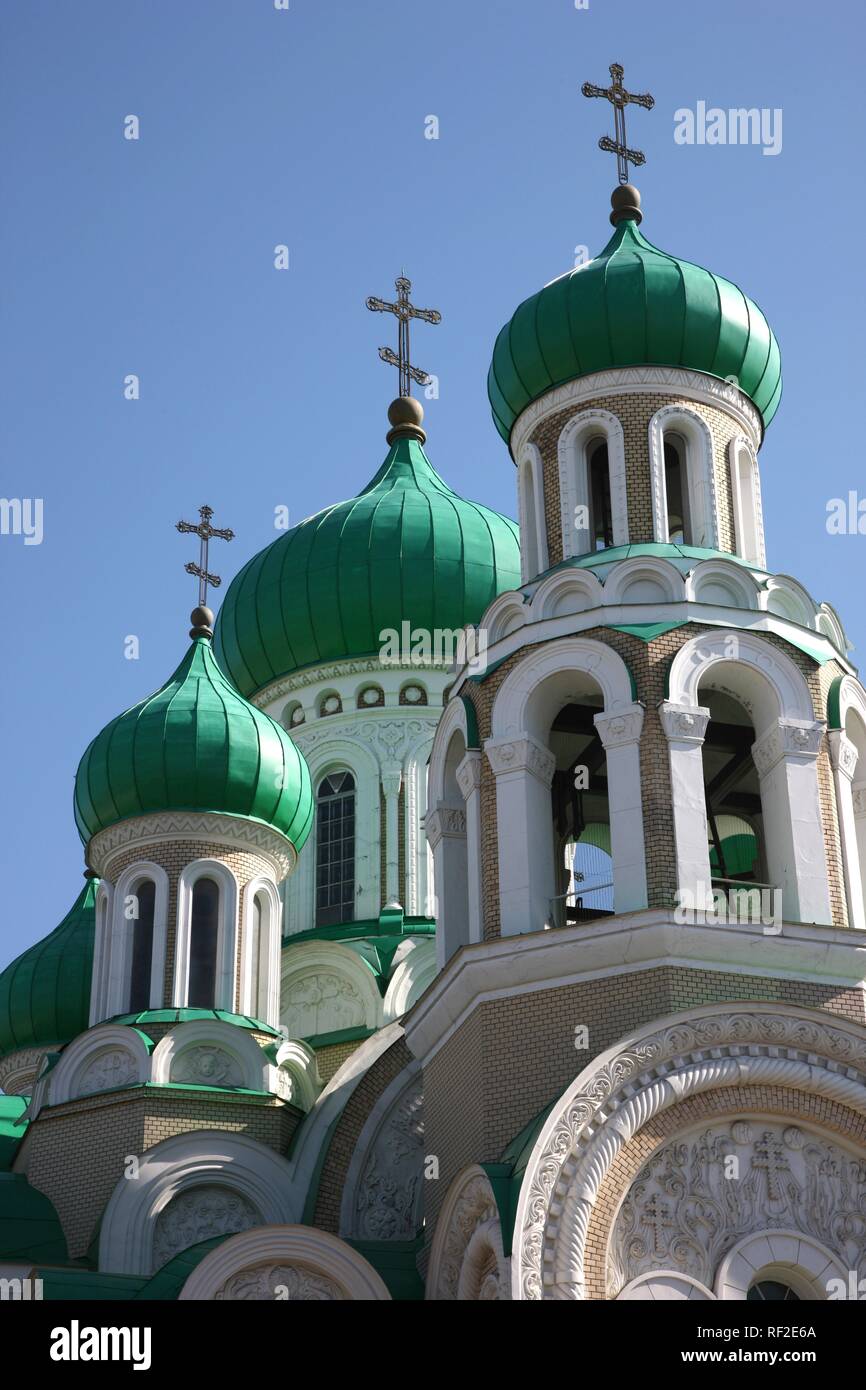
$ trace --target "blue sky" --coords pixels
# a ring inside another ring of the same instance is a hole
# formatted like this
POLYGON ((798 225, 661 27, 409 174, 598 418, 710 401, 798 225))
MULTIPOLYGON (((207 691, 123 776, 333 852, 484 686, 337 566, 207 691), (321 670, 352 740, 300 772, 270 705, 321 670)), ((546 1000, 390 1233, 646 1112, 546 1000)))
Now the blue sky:
POLYGON ((866 537, 826 534, 827 500, 866 486, 857 424, 863 376, 862 172, 853 165, 864 131, 862 86, 844 60, 864 47, 862 7, 783 0, 696 7, 692 0, 593 0, 581 11, 570 0, 294 1, 282 12, 269 0, 3 0, 0 68, 2 341, 0 423, 3 496, 43 498, 43 544, 0 536, 4 637, 2 847, 6 908, 0 964, 57 924, 79 890, 83 860, 70 809, 74 771, 87 741, 114 715, 161 685, 182 656, 195 587, 182 568, 195 551, 173 526, 207 500, 238 538, 212 555, 225 581, 274 536, 274 507, 287 506, 295 520, 358 491, 379 467, 395 374, 376 358, 391 323, 363 308, 368 293, 388 297, 402 266, 414 282, 416 303, 439 307, 443 325, 416 329, 413 357, 440 378, 440 398, 427 406, 429 456, 450 485, 514 516, 514 468, 490 421, 484 382, 495 334, 519 301, 573 264, 575 245, 604 246, 615 161, 596 147, 611 123, 608 105, 581 97, 583 80, 606 83, 609 62, 623 62, 629 88, 655 94, 655 111, 630 113, 629 140, 648 153, 639 178, 650 241, 733 279, 764 308, 782 345, 786 393, 761 455, 769 563, 838 607, 856 648, 866 649, 863 583, 866 537), (698 103, 783 109, 782 152, 766 157, 758 146, 677 146, 673 112, 698 103), (140 400, 123 399, 126 374, 140 376, 140 400), (290 270, 273 269, 273 248, 289 246, 290 270), (124 117, 139 116, 140 140, 123 139, 124 117), (126 636, 139 637, 140 659, 124 659, 126 636), (439 140, 424 139, 426 116, 439 118, 439 140))

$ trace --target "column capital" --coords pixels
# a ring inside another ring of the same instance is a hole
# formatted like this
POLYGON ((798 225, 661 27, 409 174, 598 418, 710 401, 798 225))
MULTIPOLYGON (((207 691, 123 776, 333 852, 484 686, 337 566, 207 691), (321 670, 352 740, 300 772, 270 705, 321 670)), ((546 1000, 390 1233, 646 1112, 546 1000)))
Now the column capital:
POLYGON ((834 770, 839 772, 852 781, 857 765, 859 753, 855 744, 846 735, 843 730, 829 730, 828 739, 831 763, 834 770))
POLYGON ((456 768, 456 779, 464 800, 468 800, 472 793, 479 788, 481 776, 481 751, 473 749, 467 751, 456 768))
POLYGON ((390 797, 398 795, 402 784, 402 770, 399 765, 390 764, 382 768, 381 773, 381 780, 383 791, 386 797, 390 797))
POLYGON ((434 851, 444 838, 454 838, 466 836, 466 810, 447 802, 440 802, 435 808, 427 813, 424 824, 425 831, 429 844, 434 851))
POLYGON ((783 759, 813 760, 817 758, 825 729, 824 722, 779 718, 756 740, 751 749, 753 760, 760 776, 765 776, 783 759))
POLYGON ((528 734, 515 737, 504 737, 486 740, 484 749, 496 778, 510 773, 529 772, 545 785, 550 786, 556 766, 555 755, 528 734))
POLYGON ((689 705, 665 700, 658 705, 659 717, 666 737, 670 743, 699 746, 703 743, 711 713, 707 707, 689 705))
POLYGON ((639 742, 644 719, 645 709, 640 702, 635 703, 613 711, 602 711, 592 718, 603 746, 608 749, 639 742))

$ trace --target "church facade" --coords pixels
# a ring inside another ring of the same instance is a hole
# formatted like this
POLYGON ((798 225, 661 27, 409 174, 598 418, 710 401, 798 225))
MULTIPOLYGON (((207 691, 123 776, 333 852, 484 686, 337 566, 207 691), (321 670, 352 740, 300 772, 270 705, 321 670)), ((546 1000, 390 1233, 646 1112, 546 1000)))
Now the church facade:
POLYGON ((600 254, 521 303, 496 340, 488 385, 494 420, 515 464, 519 528, 451 490, 426 457, 422 407, 406 393, 391 405, 386 461, 359 495, 305 520, 248 562, 229 587, 218 617, 197 607, 187 652, 163 688, 111 722, 86 748, 76 777, 75 816, 88 865, 85 886, 62 924, 0 973, 0 1263, 4 1276, 40 1280, 44 1298, 370 1300, 824 1299, 847 1296, 866 1255, 866 702, 837 613, 767 565, 758 453, 781 396, 780 349, 761 309, 728 280, 656 249, 642 233, 638 192, 622 182, 612 197, 613 235, 600 254))

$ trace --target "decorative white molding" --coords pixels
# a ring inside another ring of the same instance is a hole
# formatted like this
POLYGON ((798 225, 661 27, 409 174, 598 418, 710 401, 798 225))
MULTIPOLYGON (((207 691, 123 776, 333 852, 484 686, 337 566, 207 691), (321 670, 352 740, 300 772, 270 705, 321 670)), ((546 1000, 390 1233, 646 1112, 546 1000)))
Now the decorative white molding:
POLYGON ((228 1239, 206 1255, 189 1277, 177 1298, 184 1301, 237 1300, 310 1301, 390 1301, 390 1294, 380 1276, 364 1258, 336 1236, 307 1226, 293 1225, 268 1225, 245 1231, 228 1239))
POLYGON ((538 779, 545 787, 550 787, 556 766, 556 756, 530 736, 519 738, 510 737, 485 740, 484 750, 495 776, 523 773, 529 773, 538 779))
POLYGON ((411 943, 410 948, 394 968, 384 1000, 384 1017, 387 1023, 401 1018, 421 995, 436 976, 437 969, 435 940, 425 937, 411 943))
POLYGON ((280 1000, 280 1022, 287 1028, 289 1037, 304 1038, 355 1027, 378 1028, 383 1023, 382 1002, 372 970, 355 951, 337 942, 311 941, 285 947, 282 956, 280 1000))
POLYGON ((402 680, 408 675, 428 677, 429 673, 447 674, 450 668, 448 662, 431 660, 422 667, 410 664, 403 666, 385 665, 372 658, 354 659, 307 668, 276 679, 248 698, 253 705, 263 709, 294 692, 316 686, 341 682, 347 678, 375 674, 381 681, 399 671, 402 680))
POLYGON ((594 439, 604 437, 607 446, 613 546, 628 545, 629 533, 624 436, 621 421, 610 412, 602 409, 583 410, 567 422, 560 434, 558 444, 562 548, 563 558, 590 553, 594 548, 594 539, 587 530, 583 535, 575 527, 576 509, 581 506, 591 517, 592 503, 587 446, 594 439))
POLYGON ((570 407, 575 408, 597 399, 625 395, 665 392, 726 411, 738 422, 755 449, 760 447, 763 435, 761 417, 749 399, 731 383, 689 369, 652 366, 635 366, 599 371, 552 389, 528 405, 515 422, 511 430, 510 450, 514 459, 519 458, 524 444, 547 419, 570 407))
POLYGON ((669 742, 699 746, 703 744, 711 713, 707 708, 675 703, 668 701, 663 701, 657 706, 664 733, 669 742))
POLYGON ((734 512, 734 525, 737 553, 747 562, 765 568, 766 556, 759 468, 755 446, 743 435, 738 433, 729 443, 727 455, 734 512), (745 458, 745 471, 742 465, 745 458))
POLYGON ((760 776, 764 777, 784 758, 817 759, 826 727, 822 722, 810 720, 779 719, 756 740, 751 749, 753 760, 760 776))
POLYGON ((716 664, 727 664, 727 682, 714 679, 713 686, 733 694, 752 716, 758 736, 777 718, 814 722, 814 711, 808 685, 800 670, 790 658, 761 637, 746 631, 734 629, 701 633, 679 649, 671 664, 668 681, 670 700, 673 704, 699 706, 698 688, 716 664))
POLYGON ((93 983, 100 1010, 97 1018, 92 1006, 91 1023, 97 1022, 131 1011, 130 992, 135 923, 136 919, 127 916, 127 900, 136 895, 134 890, 143 880, 151 880, 154 886, 154 900, 150 987, 146 1008, 161 1008, 164 1001, 168 920, 169 880, 166 870, 155 862, 143 860, 128 867, 121 873, 111 894, 111 909, 108 917, 106 938, 101 938, 98 954, 100 978, 93 983))
POLYGON ((544 496, 543 461, 540 453, 535 445, 527 442, 524 446, 518 464, 518 499, 520 535, 523 540, 521 547, 521 570, 524 581, 546 571, 549 565, 544 496))
POLYGON ((715 1295, 698 1281, 672 1270, 656 1269, 633 1280, 617 1295, 617 1301, 681 1301, 685 1300, 702 1301, 715 1300, 715 1295))
POLYGON ((369 1113, 356 1143, 344 1182, 339 1235, 358 1240, 413 1240, 423 1225, 423 1167, 424 1157, 423 1080, 419 1063, 412 1061, 384 1090, 369 1113))
POLYGON ((53 1107, 83 1095, 90 1095, 116 1087, 143 1084, 151 1078, 151 1056, 143 1034, 134 1028, 116 1024, 101 1024, 82 1034, 66 1047, 48 1079, 48 1101, 53 1107))
POLYGON ((278 882, 288 876, 297 862, 297 855, 288 838, 270 827, 238 817, 208 812, 168 812, 126 819, 100 832, 89 842, 87 858, 100 878, 113 879, 116 860, 133 844, 145 846, 188 840, 226 846, 231 849, 260 854, 270 863, 278 882))
POLYGON ((664 406, 654 414, 649 424, 649 451, 654 537, 656 542, 667 543, 669 539, 667 497, 665 475, 664 442, 666 433, 676 432, 684 438, 687 456, 682 460, 685 476, 682 481, 687 491, 691 533, 689 544, 700 547, 721 549, 716 485, 713 440, 708 424, 697 412, 679 405, 664 406))
MULTIPOLYGON (((551 701, 560 699, 560 691, 567 695, 568 682, 578 689, 586 684, 579 678, 588 676, 601 691, 605 712, 611 712, 623 706, 632 707, 634 700, 630 675, 624 661, 612 647, 589 638, 564 637, 559 640, 529 647, 523 660, 511 670, 496 694, 492 714, 492 736, 494 741, 524 737, 527 732, 540 741, 548 735, 550 722, 542 688, 550 680, 551 701)), ((551 718, 557 711, 551 709, 551 718)))
POLYGON ((261 1217, 257 1209, 244 1195, 217 1184, 204 1185, 180 1192, 159 1213, 155 1222, 153 1238, 153 1270, 159 1270, 175 1255, 202 1241, 218 1236, 235 1233, 260 1225, 261 1217))
POLYGON ((866 1115, 866 1030, 833 1022, 792 1006, 711 1005, 646 1027, 596 1058, 565 1091, 542 1128, 527 1165, 516 1216, 512 1290, 514 1299, 580 1299, 584 1297, 584 1250, 590 1215, 600 1186, 622 1147, 654 1116, 692 1095, 734 1086, 775 1084, 833 1100, 866 1115))
POLYGON ((196 883, 202 878, 216 881, 219 891, 217 947, 215 969, 213 1008, 237 1013, 235 991, 238 937, 238 880, 230 868, 218 860, 206 858, 194 860, 183 869, 179 877, 177 895, 177 929, 175 939, 172 993, 172 1006, 176 1008, 188 1007, 193 894, 196 883))
POLYGON ((606 750, 624 747, 639 742, 644 721, 645 711, 643 704, 636 702, 629 708, 622 708, 610 713, 603 712, 593 716, 593 721, 602 743, 606 750))
POLYGON ((466 813, 464 808, 450 805, 442 801, 426 815, 425 826, 428 841, 432 849, 436 850, 444 837, 461 838, 466 836, 466 813))
POLYGON ((273 1027, 279 1026, 279 1007, 282 904, 276 885, 264 876, 257 876, 245 885, 242 896, 240 1011, 273 1027), (264 909, 260 918, 259 968, 261 978, 255 979, 256 962, 252 958, 252 921, 256 896, 264 900, 264 909), (264 1009, 258 1006, 263 997, 264 1009))
POLYGON ((510 1261, 504 1254, 498 1209, 488 1175, 479 1165, 472 1165, 457 1176, 448 1190, 436 1224, 426 1284, 427 1301, 505 1301, 510 1299, 510 1261))
MULTIPOLYGON (((749 1289, 758 1276, 769 1279, 778 1279, 792 1287, 799 1297, 808 1301, 821 1301, 828 1299, 828 1281, 840 1278, 846 1291, 849 1286, 849 1269, 859 1268, 856 1263, 843 1264, 826 1245, 798 1229, 773 1229, 747 1234, 726 1256, 719 1266, 715 1286, 717 1298, 728 1300, 746 1300, 749 1289)), ((831 1199, 825 1196, 826 1210, 835 1217, 836 1212, 831 1199)), ((823 1171, 816 1186, 826 1193, 826 1178, 823 1171)), ((831 1180, 835 1176, 832 1166, 827 1175, 831 1180)), ((856 1222, 862 1226, 862 1218, 858 1211, 856 1222)))
POLYGON ((458 1031, 481 1003, 647 971, 663 965, 743 976, 743 990, 749 992, 749 978, 769 976, 844 989, 861 989, 866 979, 866 949, 859 931, 786 921, 780 934, 767 935, 760 922, 707 923, 699 912, 687 913, 685 922, 675 920, 673 909, 646 909, 623 918, 608 918, 546 932, 502 937, 469 946, 441 972, 404 1021, 407 1042, 413 1054, 427 1063, 458 1031))
POLYGON ((277 1089, 271 1083, 269 1073, 273 1071, 266 1055, 248 1030, 214 1019, 204 1019, 178 1024, 160 1040, 153 1052, 151 1078, 154 1083, 162 1085, 180 1082, 191 1084, 242 1088, 260 1092, 277 1089))
POLYGON ((122 1175, 106 1206, 100 1226, 99 1249, 99 1271, 146 1276, 154 1271, 154 1238, 158 1216, 179 1193, 215 1185, 240 1196, 257 1210, 261 1222, 276 1225, 293 1220, 300 1197, 292 1191, 291 1167, 286 1160, 262 1143, 235 1133, 200 1130, 171 1137, 140 1154, 137 1180, 131 1181, 122 1175))

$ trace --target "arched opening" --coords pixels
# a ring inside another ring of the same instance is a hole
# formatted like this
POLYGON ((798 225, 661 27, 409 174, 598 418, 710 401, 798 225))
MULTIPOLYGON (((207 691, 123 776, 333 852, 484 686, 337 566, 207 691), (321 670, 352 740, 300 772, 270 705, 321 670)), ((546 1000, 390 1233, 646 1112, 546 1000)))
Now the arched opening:
POLYGON ((591 440, 587 447, 590 501, 590 530, 591 550, 600 550, 614 545, 608 446, 605 438, 591 440))
MULTIPOLYGON (((866 916, 866 722, 857 710, 849 708, 845 716, 845 734, 856 750, 857 758, 851 785, 855 834, 855 845, 848 850, 849 854, 856 853, 859 870, 859 894, 866 916)), ((856 884, 856 874, 851 877, 856 884)))
POLYGON ((256 892, 250 906, 250 944, 248 960, 249 976, 249 1015, 257 1019, 267 1020, 270 944, 268 927, 270 906, 262 892, 256 892))
POLYGON ((151 1004, 151 985, 153 958, 156 884, 150 879, 142 879, 135 887, 132 894, 135 906, 135 914, 133 918, 132 944, 128 998, 128 1008, 130 1012, 138 1012, 148 1009, 151 1004))
POLYGON ((800 1296, 792 1286, 779 1280, 767 1279, 759 1279, 752 1284, 747 1293, 746 1297, 747 1301, 801 1301, 800 1296))
POLYGON ((353 921, 355 904, 355 780, 350 771, 338 771, 326 775, 319 784, 317 796, 316 843, 316 926, 330 926, 353 921))
POLYGON ((189 958, 189 978, 187 996, 187 1007, 215 1008, 216 978, 219 929, 220 892, 216 881, 207 877, 197 878, 193 887, 190 929, 189 958))
MULTIPOLYGON (((559 926, 586 921, 613 913, 613 885, 606 753, 593 718, 603 710, 602 692, 588 676, 579 677, 582 688, 557 710, 551 722, 547 744, 555 759, 551 795, 554 878, 550 925, 559 926)), ((575 674, 571 673, 571 685, 575 685, 575 674)))
POLYGON ((729 462, 734 513, 736 553, 750 564, 761 565, 765 564, 761 511, 760 488, 757 459, 742 439, 732 441, 729 452, 729 462))
POLYGON ((538 519, 536 510, 535 491, 532 462, 530 458, 525 458, 520 462, 519 475, 519 485, 520 489, 519 502, 521 549, 523 564, 523 576, 526 580, 534 578, 541 570, 538 542, 538 519))
POLYGON ((664 436, 664 466, 668 540, 673 544, 692 545, 692 533, 685 440, 678 433, 666 432, 664 436))
POLYGON ((698 699, 710 712, 702 750, 705 803, 712 887, 740 910, 744 917, 753 906, 755 919, 760 921, 760 899, 755 897, 755 889, 768 888, 763 829, 763 810, 760 782, 751 751, 757 734, 751 716, 741 701, 727 691, 703 688, 698 699))

